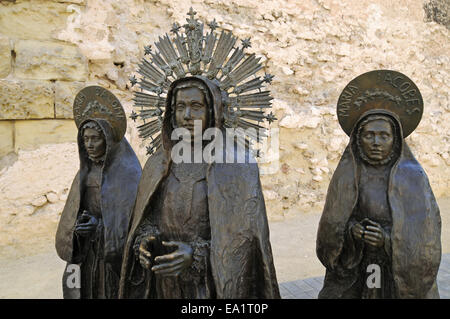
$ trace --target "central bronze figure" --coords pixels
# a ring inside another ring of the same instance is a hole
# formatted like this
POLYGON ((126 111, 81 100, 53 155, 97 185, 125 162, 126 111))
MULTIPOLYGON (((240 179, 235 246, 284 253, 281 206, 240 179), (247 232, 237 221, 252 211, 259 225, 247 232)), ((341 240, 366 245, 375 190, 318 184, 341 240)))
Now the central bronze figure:
MULTIPOLYGON (((201 71, 206 62, 222 64, 234 45, 235 38, 222 32, 214 56, 212 48, 208 51, 213 32, 203 38, 203 25, 192 17, 196 14, 190 11, 185 37, 177 43, 180 57, 176 58, 176 53, 168 37, 161 38, 157 45, 162 53, 152 53, 154 65, 145 60, 140 70, 144 76, 140 82, 140 87, 154 93, 136 92, 136 106, 141 107, 141 119, 147 119, 150 113, 155 119, 140 126, 142 138, 161 132, 157 137, 151 137, 150 152, 157 151, 147 160, 140 183, 124 256, 119 294, 121 298, 280 298, 269 238, 269 230, 257 163, 252 158, 247 139, 243 146, 236 143, 220 143, 223 159, 243 156, 245 163, 221 161, 207 162, 202 155, 200 161, 190 162, 174 160, 172 151, 178 142, 171 139, 174 129, 185 129, 192 139, 201 138, 206 129, 214 128, 225 137, 230 123, 252 124, 231 113, 228 92, 225 88, 228 73, 222 68, 222 82, 216 78, 220 65, 211 68, 216 74, 201 71), (188 73, 181 65, 180 60, 186 62, 188 73), (160 96, 166 86, 168 92, 165 97, 160 96), (217 57, 219 53, 225 57, 220 63, 217 57), (148 84, 159 82, 160 88, 148 84), (194 123, 202 123, 196 131, 194 123), (160 63, 165 60, 171 69, 160 63), (198 58, 203 57, 202 64, 198 58)), ((254 107, 270 103, 266 91, 242 96, 241 106, 254 107)), ((241 80, 258 70, 258 64, 253 55, 243 61, 241 71, 236 72, 237 77, 244 75, 241 80)), ((249 114, 251 119, 262 120, 265 116, 263 112, 253 108, 249 111, 241 111, 240 115, 249 114)), ((245 57, 241 49, 237 48, 229 65, 235 67, 245 57)), ((254 83, 242 91, 258 89, 264 80, 258 79, 254 83)), ((188 142, 191 159, 196 157, 194 143, 188 142)), ((203 141, 199 147, 202 154, 207 142, 203 141)), ((175 24, 173 31, 179 40, 178 28, 175 24)))

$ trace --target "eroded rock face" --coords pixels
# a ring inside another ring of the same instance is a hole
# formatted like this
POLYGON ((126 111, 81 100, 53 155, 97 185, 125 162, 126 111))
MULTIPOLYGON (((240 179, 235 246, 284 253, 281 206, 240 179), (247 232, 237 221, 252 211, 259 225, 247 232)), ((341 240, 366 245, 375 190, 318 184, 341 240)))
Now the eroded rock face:
POLYGON ((424 3, 424 8, 426 16, 426 21, 433 21, 443 25, 450 29, 450 2, 447 0, 425 0, 424 3))
MULTIPOLYGON (((64 202, 64 194, 78 168, 78 157, 74 144, 47 144, 75 141, 75 131, 64 126, 50 138, 31 142, 27 139, 24 148, 15 145, 17 131, 30 121, 72 121, 71 106, 77 88, 91 84, 100 85, 112 91, 121 101, 127 114, 131 113, 133 103, 128 81, 143 56, 144 46, 152 43, 169 30, 174 21, 184 24, 186 13, 192 5, 200 20, 207 22, 215 19, 221 27, 230 30, 241 39, 251 37, 252 47, 247 50, 263 57, 265 71, 275 75, 271 88, 275 115, 280 120, 271 126, 280 129, 279 169, 273 174, 261 176, 270 220, 279 220, 291 215, 321 210, 329 181, 348 140, 338 124, 335 110, 338 96, 347 83, 359 74, 375 69, 392 69, 403 73, 412 79, 420 89, 425 103, 424 115, 420 125, 407 141, 427 173, 436 196, 449 194, 450 159, 449 50, 450 52, 449 29, 438 23, 428 23, 421 1, 398 0, 394 7, 391 1, 309 0, 297 2, 286 0, 263 0, 255 2, 250 0, 216 1, 210 0, 172 1, 109 0, 49 1, 33 5, 34 1, 0 2, 0 73, 1 91, 18 84, 17 90, 0 99, 4 106, 16 105, 18 109, 0 109, 0 131, 5 140, 0 142, 0 156, 13 152, 18 154, 17 161, 0 172, 0 227, 7 225, 8 235, 0 237, 4 244, 22 240, 22 234, 43 232, 43 228, 28 227, 35 221, 49 219, 47 233, 52 235, 64 202), (24 180, 29 186, 10 188, 14 181, 24 180), (35 118, 47 112, 52 114, 35 118), (28 117, 19 114, 37 114, 28 117), (46 27, 36 28, 44 22, 46 27), (36 90, 28 89, 36 84, 36 90)), ((146 160, 145 149, 138 136, 135 122, 128 121, 127 137, 143 164, 146 160)), ((47 125, 40 125, 42 133, 47 125)))
POLYGON ((53 84, 47 81, 27 80, 4 80, 0 79, 0 119, 5 120, 53 118, 54 116, 54 91, 53 84))
POLYGON ((43 238, 52 238, 54 233, 70 187, 79 165, 79 160, 77 154, 77 147, 75 143, 65 143, 63 144, 48 144, 31 151, 18 151, 18 158, 11 166, 3 168, 0 174, 0 226, 2 230, 0 238, 0 253, 7 252, 16 246, 24 247, 28 251, 33 251, 33 246, 43 238))
POLYGON ((16 51, 15 68, 14 74, 19 78, 49 80, 65 80, 80 81, 86 79, 87 75, 87 65, 85 57, 80 53, 78 48, 74 45, 35 40, 20 40, 15 43, 14 51, 16 51))
POLYGON ((0 78, 6 77, 11 71, 11 51, 10 42, 8 38, 4 36, 0 35, 0 78))

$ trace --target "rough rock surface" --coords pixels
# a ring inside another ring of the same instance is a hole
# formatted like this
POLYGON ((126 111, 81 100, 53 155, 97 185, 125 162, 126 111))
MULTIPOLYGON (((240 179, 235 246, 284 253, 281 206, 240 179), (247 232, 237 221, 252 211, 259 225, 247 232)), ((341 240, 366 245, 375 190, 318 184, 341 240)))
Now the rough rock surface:
POLYGON ((447 0, 427 0, 424 4, 424 8, 426 15, 426 21, 433 21, 443 25, 450 29, 450 2, 447 0))
MULTIPOLYGON (((42 120, 40 121, 29 120, 25 121, 15 121, 15 149, 16 153, 20 150, 31 149, 35 148, 36 145, 57 143, 61 141, 75 141, 76 139, 77 130, 74 121, 68 120, 42 120)), ((55 161, 55 166, 59 165, 59 163, 55 161)), ((76 153, 74 156, 77 157, 76 153)))
POLYGON ((0 119, 29 119, 54 118, 54 91, 53 84, 47 81, 25 80, 0 80, 0 119))
POLYGON ((11 51, 10 42, 8 38, 1 35, 0 36, 0 78, 6 77, 11 71, 11 51))
POLYGON ((55 84, 55 117, 58 118, 69 119, 73 119, 73 102, 74 98, 79 91, 86 86, 86 83, 82 82, 58 81, 55 84))
POLYGON ((77 170, 72 169, 78 166, 79 160, 76 155, 76 143, 71 143, 59 144, 42 146, 32 151, 19 151, 17 160, 12 166, 4 168, 0 173, 0 226, 2 230, 0 238, 0 254, 12 250, 17 246, 22 247, 29 251, 33 251, 33 246, 43 238, 53 237, 59 218, 59 214, 62 210, 70 187, 77 170))
POLYGON ((73 80, 77 81, 84 80, 87 75, 87 64, 84 56, 80 54, 78 48, 73 45, 63 44, 44 41, 32 40, 21 40, 16 43, 14 49, 16 53, 15 66, 15 75, 19 78, 28 78, 48 80, 73 80))
MULTIPOLYGON (((184 23, 187 11, 192 6, 201 20, 207 22, 215 19, 221 27, 233 31, 241 40, 251 36, 252 47, 248 50, 263 57, 264 71, 276 75, 271 87, 275 112, 278 119, 271 127, 279 128, 279 160, 277 173, 262 176, 262 182, 270 220, 279 220, 306 212, 321 210, 329 181, 348 140, 338 124, 335 110, 338 97, 345 85, 357 75, 375 69, 392 69, 402 72, 412 79, 420 89, 425 103, 424 115, 418 129, 406 140, 426 171, 436 196, 448 194, 450 190, 450 110, 449 99, 450 29, 429 19, 421 1, 353 0, 258 1, 240 0, 215 1, 211 0, 112 0, 58 1, 33 1, 0 2, 0 36, 0 56, 9 55, 2 45, 8 41, 14 50, 11 57, 12 70, 0 66, 0 76, 10 81, 46 79, 53 81, 57 117, 70 118, 70 96, 75 82, 90 83, 103 86, 117 94, 129 115, 133 105, 128 79, 133 73, 143 55, 143 48, 168 31, 174 21, 184 23)), ((33 151, 20 151, 0 173, 0 228, 8 230, 0 235, 0 244, 7 245, 43 232, 53 236, 58 216, 64 203, 64 195, 78 167, 76 148, 73 144, 43 145, 33 151), (38 227, 29 227, 38 221, 38 227)), ((127 136, 142 162, 146 160, 145 147, 138 138, 135 122, 128 121, 127 136)), ((0 148, 11 149, 7 143, 0 148)))

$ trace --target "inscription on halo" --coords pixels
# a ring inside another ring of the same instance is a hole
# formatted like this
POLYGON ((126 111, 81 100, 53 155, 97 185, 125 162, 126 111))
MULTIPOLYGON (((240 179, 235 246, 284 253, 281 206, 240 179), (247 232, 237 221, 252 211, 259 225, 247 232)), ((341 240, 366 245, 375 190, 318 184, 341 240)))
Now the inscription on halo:
POLYGON ((90 86, 82 89, 75 97, 73 107, 74 119, 78 128, 85 120, 92 119, 103 119, 109 122, 114 132, 116 140, 121 140, 125 133, 127 124, 124 110, 119 100, 109 91, 99 86, 90 86))
POLYGON ((396 71, 386 70, 375 70, 361 75, 352 80, 344 89, 339 98, 337 106, 337 115, 341 126, 348 136, 349 136, 354 125, 363 113, 371 109, 384 109, 392 112, 398 115, 402 124, 404 137, 408 136, 418 125, 422 116, 423 110, 423 101, 419 90, 415 84, 405 75, 396 71))

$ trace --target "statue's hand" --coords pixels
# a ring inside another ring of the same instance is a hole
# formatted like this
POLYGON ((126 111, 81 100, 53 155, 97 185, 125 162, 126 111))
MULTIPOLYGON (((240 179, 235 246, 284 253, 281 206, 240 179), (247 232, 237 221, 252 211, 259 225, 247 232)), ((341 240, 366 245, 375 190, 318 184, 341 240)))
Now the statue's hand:
POLYGON ((363 235, 365 231, 365 230, 364 226, 359 223, 357 223, 352 226, 351 230, 353 237, 357 240, 363 240, 363 235))
POLYGON ((94 216, 90 215, 88 211, 84 210, 82 214, 79 219, 75 228, 75 232, 79 235, 83 237, 89 236, 90 235, 95 232, 99 223, 98 219, 94 216))
POLYGON ((164 242, 163 240, 162 244, 167 247, 177 248, 176 251, 166 255, 156 257, 155 261, 158 265, 152 267, 152 271, 153 271, 157 274, 168 276, 176 276, 191 265, 193 260, 193 250, 190 245, 186 244, 182 242, 164 242))
POLYGON ((377 223, 370 220, 367 220, 367 224, 365 228, 364 237, 364 242, 375 247, 381 247, 383 246, 385 241, 385 237, 383 229, 380 224, 377 223))
POLYGON ((143 238, 140 244, 139 249, 139 259, 140 263, 143 268, 150 269, 151 267, 151 256, 150 247, 152 243, 156 241, 156 237, 151 235, 150 236, 143 238))

